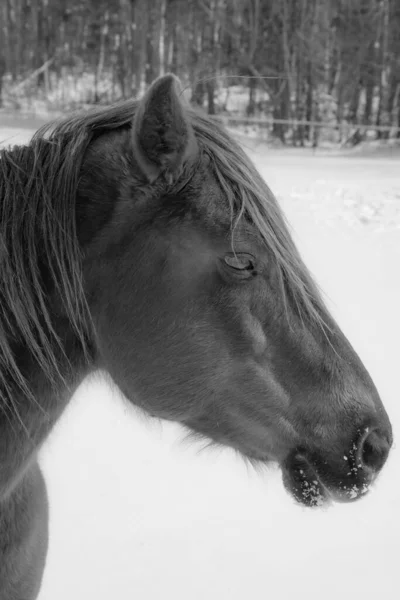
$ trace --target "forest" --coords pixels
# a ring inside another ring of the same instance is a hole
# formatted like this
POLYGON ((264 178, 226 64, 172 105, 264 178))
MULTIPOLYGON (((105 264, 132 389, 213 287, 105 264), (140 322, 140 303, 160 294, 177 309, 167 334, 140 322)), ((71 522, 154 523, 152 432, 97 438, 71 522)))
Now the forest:
POLYGON ((282 141, 302 145, 311 141, 320 124, 330 126, 340 138, 350 125, 353 141, 357 143, 372 130, 375 138, 400 138, 400 0, 2 0, 0 4, 0 104, 17 110, 44 103, 50 109, 63 110, 140 95, 154 78, 170 70, 178 75, 190 93, 190 101, 201 106, 211 114, 257 122, 269 120, 272 135, 282 141))

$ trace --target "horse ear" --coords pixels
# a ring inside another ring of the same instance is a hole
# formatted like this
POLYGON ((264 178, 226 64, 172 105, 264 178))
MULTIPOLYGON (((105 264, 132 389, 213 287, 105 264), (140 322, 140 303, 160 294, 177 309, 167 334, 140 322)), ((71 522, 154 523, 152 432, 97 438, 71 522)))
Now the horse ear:
POLYGON ((149 182, 154 182, 162 172, 172 179, 178 174, 185 162, 196 157, 198 149, 194 131, 190 123, 188 111, 182 99, 182 89, 179 79, 170 73, 157 79, 151 86, 139 104, 134 118, 132 130, 132 141, 135 157, 143 173, 147 178, 149 182))

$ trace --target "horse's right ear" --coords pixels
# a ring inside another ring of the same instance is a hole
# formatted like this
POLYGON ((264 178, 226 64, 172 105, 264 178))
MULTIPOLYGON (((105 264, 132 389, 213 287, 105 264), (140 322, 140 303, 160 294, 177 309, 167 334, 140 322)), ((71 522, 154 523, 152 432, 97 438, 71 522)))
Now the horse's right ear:
POLYGON ((184 163, 189 160, 194 159, 198 152, 198 148, 193 128, 190 123, 190 118, 182 96, 182 88, 179 80, 172 73, 157 79, 151 86, 137 107, 132 129, 132 142, 135 157, 141 170, 149 182, 155 181, 162 172, 171 179, 178 176, 184 163))

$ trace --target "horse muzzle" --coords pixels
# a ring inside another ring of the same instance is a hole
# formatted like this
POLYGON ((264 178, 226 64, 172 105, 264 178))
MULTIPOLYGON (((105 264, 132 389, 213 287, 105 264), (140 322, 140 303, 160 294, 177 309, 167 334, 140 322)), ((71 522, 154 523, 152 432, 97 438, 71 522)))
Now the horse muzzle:
POLYGON ((282 465, 283 481, 286 488, 297 501, 306 506, 320 506, 325 505, 331 501, 342 502, 351 502, 357 500, 367 493, 386 461, 392 444, 392 434, 383 434, 377 429, 367 427, 360 431, 348 450, 343 452, 341 456, 337 457, 328 452, 312 450, 306 447, 298 447, 290 453, 282 465))

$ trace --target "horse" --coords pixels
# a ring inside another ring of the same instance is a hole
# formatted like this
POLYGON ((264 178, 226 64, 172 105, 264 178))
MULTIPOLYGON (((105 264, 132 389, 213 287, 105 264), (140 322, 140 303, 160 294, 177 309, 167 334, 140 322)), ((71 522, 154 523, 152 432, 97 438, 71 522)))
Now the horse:
POLYGON ((81 381, 96 370, 105 371, 130 402, 153 417, 174 421, 212 443, 231 447, 253 464, 276 463, 281 467, 283 483, 296 502, 312 507, 355 500, 366 494, 385 463, 392 444, 391 423, 371 377, 325 305, 320 290, 302 260, 277 201, 247 155, 215 118, 205 115, 185 101, 180 80, 171 73, 155 80, 142 98, 94 108, 43 126, 28 144, 0 151, 0 296, 0 600, 34 600, 38 596, 45 567, 48 539, 48 507, 46 487, 38 462, 38 452, 81 381))

